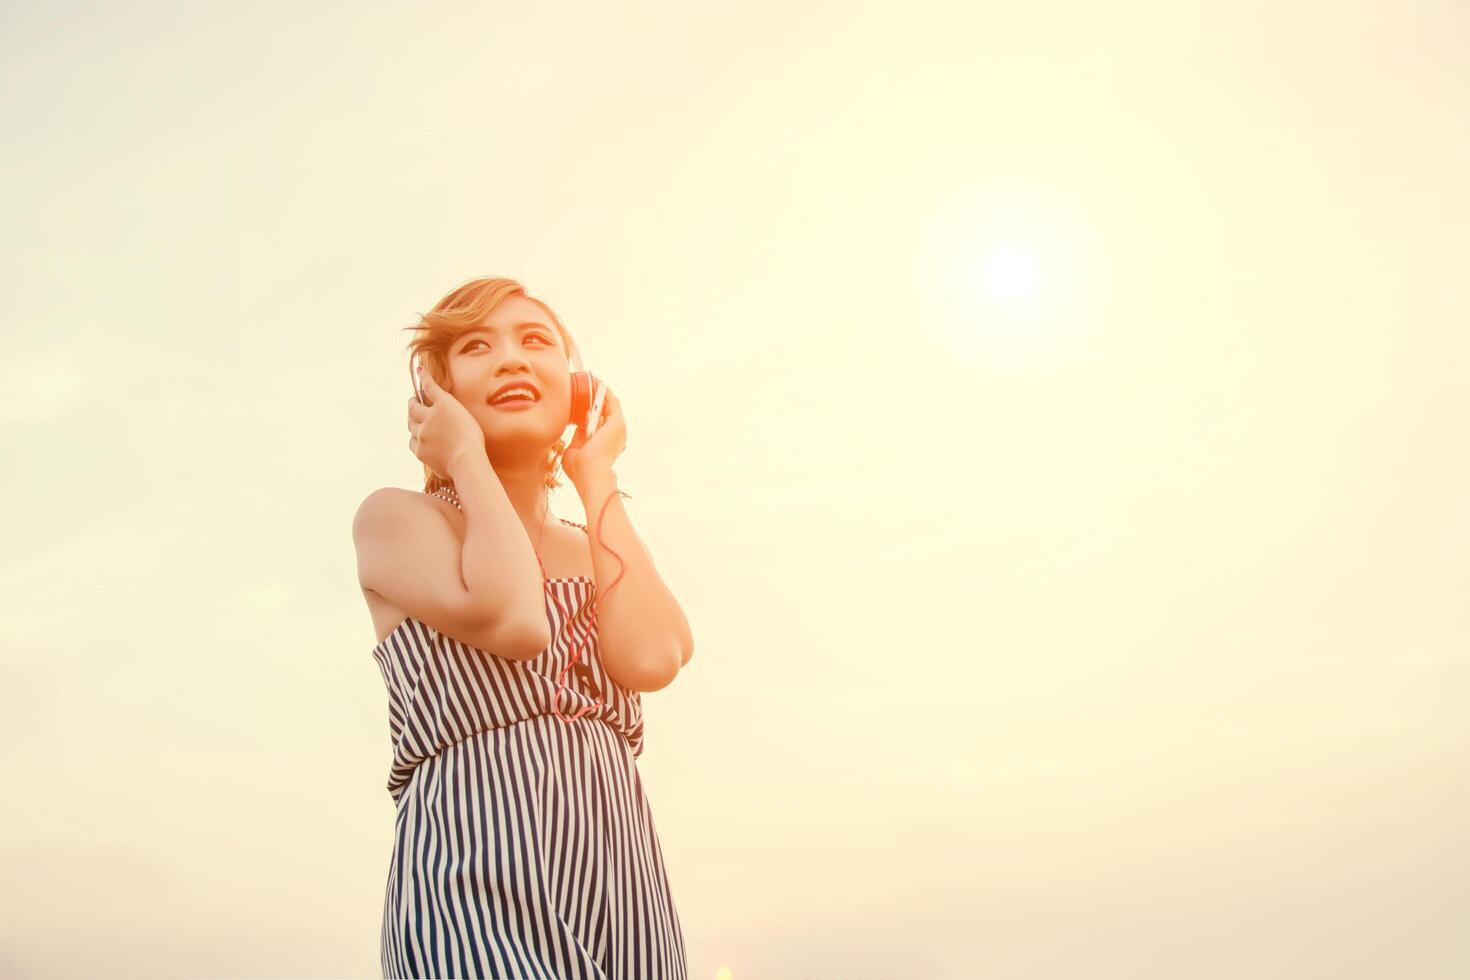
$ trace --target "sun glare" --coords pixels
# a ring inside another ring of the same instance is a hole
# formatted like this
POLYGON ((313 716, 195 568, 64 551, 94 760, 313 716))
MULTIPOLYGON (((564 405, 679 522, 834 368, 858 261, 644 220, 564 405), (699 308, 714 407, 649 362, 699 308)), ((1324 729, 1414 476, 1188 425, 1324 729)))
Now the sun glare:
POLYGON ((971 277, 971 283, 981 301, 1007 313, 1021 313, 1038 305, 1044 284, 1044 269, 1038 256, 1029 247, 1018 245, 1000 245, 980 254, 974 261, 975 269, 971 277))
POLYGON ((1102 253, 1093 228, 1077 202, 1061 190, 1018 184, 1008 186, 972 187, 953 192, 936 201, 925 218, 915 255, 915 286, 927 329, 950 345, 997 367, 1010 363, 1018 367, 1038 359, 1065 359, 1082 340, 1081 335, 1096 326, 1102 311, 1102 253))

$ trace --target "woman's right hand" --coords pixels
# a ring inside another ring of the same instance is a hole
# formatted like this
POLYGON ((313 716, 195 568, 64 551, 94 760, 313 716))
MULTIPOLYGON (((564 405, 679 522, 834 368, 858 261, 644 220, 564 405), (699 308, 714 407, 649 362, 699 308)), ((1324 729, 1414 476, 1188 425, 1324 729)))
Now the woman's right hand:
POLYGON ((483 428, 466 407, 436 383, 430 374, 421 371, 419 375, 427 405, 419 401, 417 395, 410 397, 408 409, 410 438, 410 451, 443 480, 451 479, 450 466, 456 457, 466 452, 485 452, 483 428))

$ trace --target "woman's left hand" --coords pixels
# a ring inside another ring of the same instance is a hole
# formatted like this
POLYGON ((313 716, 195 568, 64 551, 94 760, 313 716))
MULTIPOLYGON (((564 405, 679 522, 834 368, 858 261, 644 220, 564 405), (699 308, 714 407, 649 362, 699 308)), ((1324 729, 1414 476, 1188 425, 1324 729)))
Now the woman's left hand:
POLYGON ((620 403, 611 390, 607 388, 600 425, 589 440, 586 436, 584 427, 579 425, 572 442, 563 455, 561 463, 563 469, 580 493, 592 482, 602 477, 611 475, 613 462, 626 448, 626 427, 620 403))

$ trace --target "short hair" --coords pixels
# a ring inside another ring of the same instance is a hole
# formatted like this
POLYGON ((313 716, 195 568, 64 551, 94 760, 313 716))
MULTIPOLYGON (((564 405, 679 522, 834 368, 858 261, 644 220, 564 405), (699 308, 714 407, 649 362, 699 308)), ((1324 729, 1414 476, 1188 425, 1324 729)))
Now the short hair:
MULTIPOLYGON (((460 335, 483 324, 485 317, 511 296, 518 295, 534 302, 544 310, 561 338, 568 357, 570 370, 582 371, 581 355, 574 340, 555 313, 545 302, 528 294, 522 284, 515 280, 502 277, 481 277, 463 283, 441 298, 429 312, 421 315, 416 323, 403 329, 415 330, 419 333, 408 345, 410 379, 413 383, 413 363, 416 355, 435 381, 448 390, 448 350, 460 335)), ((550 491, 562 485, 556 474, 559 461, 567 446, 562 438, 548 450, 545 486, 550 491)), ((431 493, 451 482, 441 479, 424 463, 424 490, 431 493)))

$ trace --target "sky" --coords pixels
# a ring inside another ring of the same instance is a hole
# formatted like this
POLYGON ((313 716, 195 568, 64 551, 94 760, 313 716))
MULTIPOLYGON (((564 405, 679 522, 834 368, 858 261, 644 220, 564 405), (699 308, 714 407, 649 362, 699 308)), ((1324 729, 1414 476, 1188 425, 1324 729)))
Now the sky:
MULTIPOLYGON (((551 305, 622 402, 629 440, 615 466, 631 520, 691 623, 696 653, 670 686, 643 695, 647 747, 638 762, 685 935, 693 979, 984 978, 991 980, 1448 980, 1468 975, 1470 674, 1467 261, 1470 257, 1470 10, 1458 3, 948 3, 292 4, 0 5, 0 281, 8 298, 0 427, 6 455, 0 714, 11 803, 0 814, 0 971, 5 977, 374 976, 393 821, 386 697, 350 537, 354 510, 375 488, 421 486, 404 428, 407 328, 453 286, 476 276, 509 276, 551 305)), ((584 519, 570 485, 553 495, 554 513, 584 519)))

